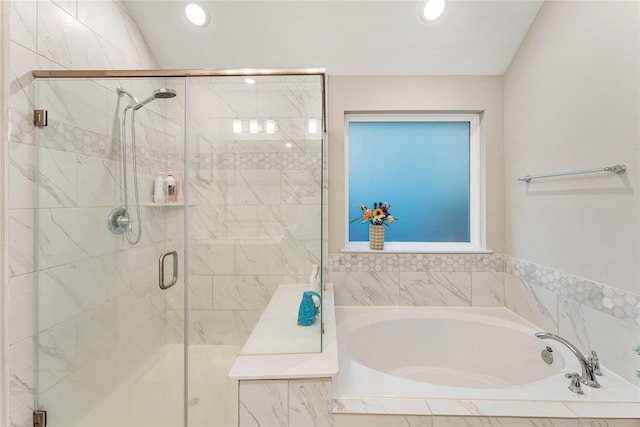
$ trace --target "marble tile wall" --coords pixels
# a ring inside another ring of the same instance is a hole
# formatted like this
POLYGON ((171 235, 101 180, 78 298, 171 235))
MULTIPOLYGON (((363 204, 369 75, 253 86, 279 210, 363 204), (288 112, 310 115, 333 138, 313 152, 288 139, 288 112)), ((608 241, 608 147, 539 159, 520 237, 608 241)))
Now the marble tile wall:
POLYGON ((309 118, 321 119, 322 109, 322 82, 319 76, 284 76, 280 77, 258 77, 255 84, 249 85, 240 78, 190 78, 189 122, 190 196, 190 252, 191 320, 190 339, 192 343, 225 344, 243 345, 277 287, 289 283, 307 283, 313 264, 320 264, 321 238, 322 146, 321 133, 308 133, 306 124, 309 118), (277 120, 277 131, 272 134, 261 131, 255 134, 247 132, 249 119, 277 120), (233 119, 240 119, 243 124, 243 133, 233 133, 233 119))
MULTIPOLYGON (((94 81, 67 82, 67 87, 43 83, 37 99, 32 69, 121 69, 156 68, 156 64, 137 26, 120 1, 32 1, 10 1, 9 56, 10 79, 9 102, 9 234, 10 256, 8 292, 9 298, 10 422, 12 426, 31 426, 35 387, 35 334, 40 332, 40 355, 43 369, 40 374, 43 404, 67 409, 68 403, 59 400, 72 393, 79 398, 72 403, 79 411, 67 418, 61 415, 66 409, 54 411, 52 425, 65 425, 108 391, 115 381, 132 369, 167 338, 156 334, 145 334, 130 325, 148 326, 164 316, 163 302, 145 291, 151 276, 141 265, 147 265, 153 251, 168 243, 145 231, 139 250, 128 252, 120 237, 95 238, 105 226, 105 215, 118 197, 118 152, 112 142, 114 117, 118 100, 112 88, 119 82, 112 81, 106 86, 94 81), (35 130, 31 122, 32 109, 50 108, 50 126, 35 130), (36 277, 41 274, 41 318, 36 325, 36 277), (123 336, 127 347, 116 349, 110 345, 117 334, 123 336), (41 182, 40 193, 41 210, 35 211, 36 178, 41 182), (36 254, 35 235, 37 222, 42 232, 40 249, 36 254), (35 147, 35 136, 44 143, 40 150, 35 147), (124 307, 133 308, 132 315, 122 315, 124 307), (41 164, 36 177, 36 153, 41 164), (36 272, 36 259, 39 263, 40 272, 36 272)), ((153 147, 143 143, 143 174, 156 176, 158 156, 166 147, 153 147)), ((163 213, 152 209, 143 209, 143 217, 155 227, 164 227, 163 213)), ((148 114, 142 136, 149 141, 162 137, 150 131, 156 118, 148 114)), ((130 91, 148 92, 148 81, 126 85, 130 91)), ((162 133, 174 133, 166 125, 162 133)))
POLYGON ((634 384, 640 385, 640 379, 636 375, 636 370, 640 369, 640 359, 632 349, 640 342, 640 295, 636 295, 596 282, 513 257, 505 256, 505 306, 543 329, 558 334, 578 346, 584 352, 596 350, 603 365, 634 384))
MULTIPOLYGON (((435 415, 427 404, 419 411, 404 411, 416 415, 401 415, 387 412, 383 407, 369 407, 360 413, 344 411, 332 412, 331 379, 306 379, 302 380, 288 380, 240 381, 239 392, 239 427, 305 427, 309 426, 324 427, 357 427, 386 426, 437 427, 618 427, 635 427, 639 421, 631 418, 634 408, 621 408, 619 419, 598 418, 597 410, 590 414, 574 413, 553 418, 530 418, 514 416, 507 417, 477 416, 457 416, 435 415)), ((415 407, 420 400, 416 400, 409 405, 415 407)))
POLYGON ((336 305, 447 306, 465 307, 478 306, 486 307, 504 306, 503 255, 491 254, 448 255, 444 254, 387 254, 342 253, 329 255, 329 280, 334 283, 336 305))
POLYGON ((636 372, 640 367, 640 359, 632 349, 639 344, 640 330, 640 296, 506 255, 490 254, 447 255, 443 254, 391 254, 341 253, 328 256, 329 280, 334 284, 336 304, 343 305, 494 307, 506 307, 544 330, 558 334, 568 339, 586 352, 593 349, 598 352, 603 365, 634 384, 640 384, 636 372))

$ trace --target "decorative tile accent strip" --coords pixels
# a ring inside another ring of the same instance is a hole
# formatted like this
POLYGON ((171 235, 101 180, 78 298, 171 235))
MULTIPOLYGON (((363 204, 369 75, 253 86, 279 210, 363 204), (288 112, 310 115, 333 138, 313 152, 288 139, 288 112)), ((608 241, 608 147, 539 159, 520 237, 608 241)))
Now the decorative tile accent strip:
MULTIPOLYGON (((41 128, 42 134, 38 141, 38 146, 52 149, 80 154, 91 157, 114 160, 119 160, 121 156, 120 142, 111 137, 80 128, 61 122, 50 120, 48 126, 41 128)), ((169 161, 182 163, 182 154, 177 156, 173 153, 167 153, 145 144, 143 132, 138 132, 137 141, 137 158, 138 166, 148 166, 156 169, 161 165, 166 167, 169 161)), ((22 129, 26 126, 19 123, 15 125, 14 129, 22 129)), ((25 139, 20 136, 15 136, 19 139, 25 139)))
POLYGON ((310 170, 319 169, 321 164, 321 153, 288 153, 274 152, 272 153, 216 153, 191 155, 191 167, 200 170, 306 170, 310 170))
POLYGON ((25 113, 17 110, 9 109, 9 141, 12 142, 24 144, 33 145, 34 141, 34 128, 31 117, 25 113))
POLYGON ((322 157, 321 153, 289 153, 274 152, 270 153, 241 153, 236 155, 236 169, 253 170, 307 170, 320 168, 322 157))
POLYGON ((42 135, 37 144, 42 147, 70 152, 77 153, 89 156, 104 158, 114 160, 119 158, 119 148, 116 144, 112 144, 108 136, 75 127, 65 123, 49 120, 48 126, 40 128, 42 135))
POLYGON ((529 284, 544 288, 554 292, 564 297, 572 299, 580 303, 618 318, 640 325, 640 296, 596 282, 513 257, 505 255, 505 272, 510 274, 529 284))
POLYGON ((341 253, 329 255, 329 270, 336 272, 377 272, 388 271, 423 272, 427 271, 438 272, 503 272, 503 254, 399 254, 395 253, 383 254, 351 253, 341 253))
POLYGON ((232 153, 212 153, 208 154, 192 154, 189 156, 190 162, 190 167, 194 170, 198 171, 209 170, 234 170, 236 167, 236 155, 232 153))

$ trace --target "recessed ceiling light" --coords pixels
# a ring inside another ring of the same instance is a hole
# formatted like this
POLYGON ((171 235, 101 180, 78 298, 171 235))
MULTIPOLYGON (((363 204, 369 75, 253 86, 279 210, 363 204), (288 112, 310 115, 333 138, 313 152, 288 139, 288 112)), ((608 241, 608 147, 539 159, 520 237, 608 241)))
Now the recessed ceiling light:
POLYGON ((422 11, 422 18, 428 22, 432 22, 436 20, 441 17, 445 9, 446 5, 445 0, 427 0, 424 7, 422 11))
POLYGON ((196 3, 189 3, 185 8, 185 13, 190 22, 194 25, 200 27, 206 26, 209 22, 209 15, 203 6, 196 3))
POLYGON ((252 78, 245 78, 244 81, 246 84, 250 84, 251 85, 256 83, 256 80, 252 78))

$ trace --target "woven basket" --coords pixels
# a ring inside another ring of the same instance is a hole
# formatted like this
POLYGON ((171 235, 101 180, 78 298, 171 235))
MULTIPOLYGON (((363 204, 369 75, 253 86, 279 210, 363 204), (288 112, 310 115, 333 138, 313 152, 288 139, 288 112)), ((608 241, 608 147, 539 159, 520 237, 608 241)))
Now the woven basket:
POLYGON ((375 225, 371 224, 369 230, 369 237, 370 249, 375 250, 382 250, 384 246, 384 225, 375 225))

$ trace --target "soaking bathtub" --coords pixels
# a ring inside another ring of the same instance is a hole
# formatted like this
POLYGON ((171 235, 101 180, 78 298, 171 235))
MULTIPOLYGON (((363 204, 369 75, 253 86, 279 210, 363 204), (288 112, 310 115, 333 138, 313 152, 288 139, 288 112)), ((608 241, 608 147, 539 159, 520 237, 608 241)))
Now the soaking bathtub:
MULTIPOLYGON (((385 399, 397 405, 403 398, 407 401, 418 399, 427 403, 428 411, 433 414, 433 408, 451 402, 464 400, 467 406, 477 407, 479 402, 489 403, 491 407, 509 408, 508 402, 514 403, 513 407, 531 406, 531 415, 543 415, 542 403, 559 403, 558 407, 548 406, 549 415, 564 416, 552 408, 568 408, 561 402, 614 402, 630 404, 635 409, 640 398, 640 390, 606 369, 606 359, 603 363, 603 376, 597 377, 602 387, 597 389, 582 385, 583 395, 575 394, 568 389, 569 381, 564 375, 573 372, 582 372, 577 359, 566 347, 555 341, 538 339, 533 334, 541 330, 504 308, 336 307, 339 372, 333 381, 334 410, 340 411, 349 399, 365 406, 383 408, 385 399), (551 346, 554 360, 551 365, 541 359, 541 350, 551 346)), ((509 412, 505 414, 489 411, 494 415, 518 415, 509 412)), ((378 413, 394 413, 385 409, 379 409, 378 413)))

